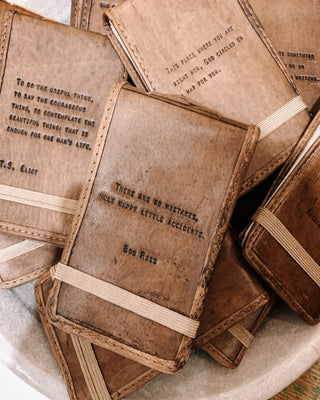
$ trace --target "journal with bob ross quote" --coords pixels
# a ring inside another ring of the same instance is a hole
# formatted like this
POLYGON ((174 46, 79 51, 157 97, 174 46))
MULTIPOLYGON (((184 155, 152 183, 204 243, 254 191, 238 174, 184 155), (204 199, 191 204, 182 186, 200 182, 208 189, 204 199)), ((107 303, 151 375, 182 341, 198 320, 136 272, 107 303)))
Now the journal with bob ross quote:
POLYGON ((241 192, 243 194, 262 181, 284 163, 290 152, 304 130, 309 120, 309 116, 304 103, 266 34, 258 22, 248 2, 244 0, 126 0, 121 4, 106 11, 106 31, 135 84, 150 91, 183 95, 229 117, 246 123, 259 125, 261 130, 260 139, 247 173, 241 192))
POLYGON ((258 138, 258 128, 223 119, 210 110, 191 105, 183 99, 148 94, 122 82, 113 87, 108 100, 104 119, 84 187, 68 241, 60 263, 51 270, 55 283, 47 306, 52 323, 65 330, 87 337, 92 342, 160 371, 172 373, 182 368, 191 350, 192 340, 196 335, 208 282, 238 195, 245 172, 258 138))
POLYGON ((124 68, 106 36, 78 29, 29 15, 24 11, 5 2, 0 2, 1 53, 0 58, 0 129, 0 232, 63 246, 82 187, 108 93, 113 83, 125 75, 124 68))

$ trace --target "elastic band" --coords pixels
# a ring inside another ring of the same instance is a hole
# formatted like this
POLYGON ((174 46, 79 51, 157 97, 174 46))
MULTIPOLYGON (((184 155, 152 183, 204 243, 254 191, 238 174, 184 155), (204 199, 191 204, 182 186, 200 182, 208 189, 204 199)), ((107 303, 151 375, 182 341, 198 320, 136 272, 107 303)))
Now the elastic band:
POLYGON ((260 207, 252 218, 256 222, 268 231, 271 235, 284 249, 298 264, 320 288, 320 267, 281 222, 273 213, 264 207, 260 207))
POLYGON ((247 348, 248 348, 254 339, 254 336, 246 329, 241 325, 238 323, 227 330, 237 339, 247 348))
POLYGON ((112 400, 111 396, 107 388, 93 349, 91 344, 82 338, 71 335, 72 340, 84 378, 91 396, 93 400, 112 400))
POLYGON ((2 249, 0 249, 0 264, 6 262, 10 261, 13 259, 30 252, 42 247, 46 245, 46 243, 34 241, 26 240, 22 240, 22 241, 2 249))
POLYGON ((42 193, 19 188, 4 185, 0 185, 0 199, 14 202, 22 204, 46 209, 59 212, 70 214, 74 215, 78 201, 76 200, 64 198, 42 193))
POLYGON ((307 106, 302 99, 301 96, 297 96, 291 100, 283 106, 271 114, 263 120, 257 124, 260 129, 260 133, 259 142, 266 137, 275 130, 283 124, 288 121, 307 108, 307 106))
POLYGON ((91 276, 83 272, 61 263, 51 268, 52 277, 98 297, 113 304, 135 313, 143 317, 153 321, 191 338, 195 338, 199 326, 199 322, 192 319, 130 292, 114 285, 91 276))

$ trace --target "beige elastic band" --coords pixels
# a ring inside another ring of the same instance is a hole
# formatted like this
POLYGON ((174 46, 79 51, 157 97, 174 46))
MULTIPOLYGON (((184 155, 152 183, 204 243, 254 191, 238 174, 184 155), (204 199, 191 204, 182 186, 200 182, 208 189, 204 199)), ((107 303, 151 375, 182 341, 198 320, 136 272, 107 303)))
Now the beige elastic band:
POLYGON ((199 326, 199 322, 192 319, 130 292, 114 285, 91 276, 59 262, 56 266, 52 267, 51 272, 52 277, 98 297, 113 304, 135 313, 143 317, 153 321, 191 338, 195 338, 199 326))
POLYGON ((23 189, 4 185, 0 185, 0 199, 18 203, 47 209, 49 210, 56 211, 69 214, 74 214, 78 201, 76 200, 59 197, 23 189))
POLYGON ((300 96, 297 96, 291 100, 273 113, 257 124, 260 129, 260 133, 259 142, 283 124, 288 121, 302 111, 308 107, 304 102, 300 96))
POLYGON ((254 336, 240 324, 237 324, 228 329, 228 331, 237 339, 247 348, 248 348, 254 339, 254 336))
POLYGON ((42 247, 46 245, 45 243, 34 241, 26 240, 22 240, 22 241, 7 247, 0 250, 0 264, 11 260, 25 254, 35 250, 42 247))
POLYGON ((320 288, 320 266, 315 261, 294 237, 274 214, 264 207, 260 207, 251 219, 263 226, 284 249, 298 264, 309 276, 320 288))
POLYGON ((102 374, 99 366, 93 349, 91 344, 85 340, 79 337, 71 336, 74 348, 76 352, 80 366, 86 382, 88 389, 93 400, 110 400, 112 399, 107 388, 102 374))

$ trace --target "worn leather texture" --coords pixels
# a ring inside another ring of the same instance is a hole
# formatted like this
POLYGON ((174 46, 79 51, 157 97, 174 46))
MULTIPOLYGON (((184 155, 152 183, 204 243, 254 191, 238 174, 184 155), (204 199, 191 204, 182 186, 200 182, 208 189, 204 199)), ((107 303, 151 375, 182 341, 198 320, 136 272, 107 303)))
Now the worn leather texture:
MULTIPOLYGON (((0 289, 10 289, 19 286, 37 278, 47 269, 51 267, 61 256, 62 250, 50 245, 45 245, 43 248, 34 250, 29 253, 6 262, 0 263, 0 289)), ((40 18, 44 18, 41 15, 29 10, 24 9, 20 7, 2 2, 0 2, 0 31, 4 23, 5 16, 5 12, 9 9, 13 11, 22 12, 28 15, 40 18)), ((1 250, 21 242, 21 240, 16 237, 0 234, 0 248, 1 250)))
POLYGON ((104 22, 105 24, 104 15, 105 11, 118 5, 125 0, 104 1, 98 0, 72 0, 71 13, 71 25, 76 27, 85 29, 103 34, 105 34, 104 22))
MULTIPOLYGON (((266 34, 259 24, 248 3, 243 0, 212 1, 206 0, 193 1, 177 0, 129 0, 105 13, 115 27, 143 78, 137 81, 132 77, 136 85, 144 85, 148 90, 166 93, 182 94, 219 112, 223 115, 248 123, 258 123, 295 97, 297 93, 292 81, 266 34)), ((242 188, 242 193, 247 192, 284 163, 290 151, 301 135, 309 120, 308 111, 303 111, 277 129, 258 144, 242 188)), ((128 69, 129 75, 132 64, 124 52, 120 50, 116 37, 107 29, 110 39, 128 69)))
POLYGON ((204 305, 204 310, 200 319, 200 325, 196 339, 194 340, 193 347, 197 349, 205 345, 218 335, 256 311, 268 303, 270 299, 268 294, 264 287, 262 286, 254 272, 250 269, 239 248, 235 238, 235 234, 228 230, 223 242, 208 289, 204 305))
POLYGON ((320 5, 320 0, 308 0, 302 2, 298 0, 250 0, 250 3, 266 31, 277 51, 278 55, 283 61, 295 84, 309 108, 315 111, 319 110, 320 84, 320 27, 319 23, 320 5))
MULTIPOLYGON (((53 283, 50 274, 44 274, 37 282, 35 286, 35 294, 38 310, 50 344, 57 361, 66 384, 66 386, 71 400, 86 400, 91 399, 90 393, 86 384, 84 378, 70 335, 55 327, 50 323, 46 311, 46 305, 48 296, 53 283)), ((120 356, 115 353, 93 345, 93 349, 103 376, 107 387, 112 399, 120 399, 128 395, 139 388, 159 374, 159 373, 133 361, 120 356)))
MULTIPOLYGON (((234 336, 229 331, 225 331, 217 336, 202 348, 211 356, 211 357, 224 366, 228 368, 234 368, 238 367, 244 356, 247 350, 247 348, 234 336)), ((252 314, 245 317, 239 324, 247 330, 253 335, 255 335, 257 331, 264 322, 271 310, 275 302, 275 298, 273 295, 264 306, 262 306, 252 314)))
MULTIPOLYGON (((0 289, 10 289, 24 284, 37 278, 52 266, 58 262, 61 256, 62 250, 55 246, 48 244, 44 244, 44 246, 17 257, 5 262, 0 263, 0 289)), ((0 235, 0 251, 21 242, 20 238, 13 236, 0 235)))
MULTIPOLYGON (((110 121, 102 127, 96 147, 98 156, 92 158, 91 163, 92 172, 84 187, 78 215, 74 222, 61 262, 129 291, 198 321, 201 312, 207 284, 233 209, 245 171, 255 146, 259 129, 225 120, 208 110, 193 106, 183 99, 148 94, 123 83, 118 83, 110 94, 106 116, 110 121), (109 113, 113 103, 114 109, 112 119, 109 113), (178 215, 178 209, 188 211, 178 215)), ((168 328, 127 311, 61 282, 57 281, 48 305, 52 321, 60 327, 71 332, 75 330, 96 343, 158 370, 174 373, 182 367, 190 353, 192 340, 168 328)))
MULTIPOLYGON (((310 324, 314 324, 320 320, 320 289, 316 284, 261 225, 254 223, 245 243, 244 254, 248 261, 256 270, 288 304, 297 313, 310 324)), ((319 229, 319 187, 320 155, 319 148, 320 142, 319 138, 304 157, 298 166, 268 203, 266 206, 285 226, 294 237, 319 265, 320 260, 319 245, 320 236, 319 229)), ((305 135, 298 144, 298 151, 294 150, 294 155, 297 156, 307 141, 319 126, 320 122, 320 113, 318 113, 308 128, 305 135)), ((289 166, 285 166, 285 171, 287 171, 292 162, 293 158, 291 157, 289 166)))
MULTIPOLYGON (((26 15, 22 9, 18 10, 7 3, 0 2, 1 49, 0 64, 0 125, 1 129, 0 142, 1 153, 0 184, 75 200, 78 199, 85 176, 105 105, 107 95, 114 81, 123 76, 124 72, 122 64, 105 36, 26 15)), ((73 215, 0 199, 0 232, 49 242, 63 246, 73 215)))

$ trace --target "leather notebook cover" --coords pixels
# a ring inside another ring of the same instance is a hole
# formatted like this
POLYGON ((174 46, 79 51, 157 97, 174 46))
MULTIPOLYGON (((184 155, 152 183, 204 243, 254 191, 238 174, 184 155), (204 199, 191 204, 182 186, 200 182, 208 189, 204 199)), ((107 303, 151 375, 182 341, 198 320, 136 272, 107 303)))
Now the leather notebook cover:
POLYGON ((5 2, 0 2, 1 49, 0 54, 0 149, 0 232, 48 242, 62 246, 71 223, 97 134, 107 95, 114 81, 120 78, 124 73, 120 60, 105 36, 80 30, 43 19, 35 18, 5 2))
POLYGON ((311 325, 320 320, 320 283, 319 270, 320 257, 319 246, 320 238, 319 189, 320 153, 319 149, 320 141, 320 112, 314 118, 294 153, 289 162, 285 167, 272 191, 253 217, 253 222, 249 227, 244 237, 244 253, 248 261, 257 271, 287 303, 294 310, 311 325))
POLYGON ((192 105, 182 99, 151 95, 120 82, 113 89, 107 102, 105 117, 89 168, 90 172, 82 193, 78 211, 61 261, 54 270, 55 284, 49 306, 53 322, 70 333, 74 330, 94 342, 155 369, 167 372, 175 372, 183 366, 190 352, 192 340, 195 336, 209 278, 232 212, 245 171, 256 144, 259 129, 223 119, 212 112, 192 105), (78 298, 78 304, 69 301, 78 298))
POLYGON ((48 338, 51 347, 58 363, 67 387, 70 399, 77 400, 86 400, 90 399, 97 400, 120 399, 128 395, 139 388, 159 374, 159 373, 133 361, 120 356, 117 354, 94 345, 80 338, 74 337, 53 326, 50 322, 46 313, 46 305, 49 292, 52 286, 52 280, 49 273, 42 276, 37 282, 35 286, 35 294, 38 310, 48 338))
POLYGON ((71 25, 88 30, 100 33, 105 35, 104 20, 104 12, 108 9, 112 8, 120 4, 123 0, 108 1, 94 0, 72 0, 71 11, 71 25))
POLYGON ((261 284, 255 274, 249 267, 246 261, 243 257, 241 251, 236 242, 234 233, 228 230, 223 242, 221 248, 208 289, 204 305, 204 310, 200 319, 200 326, 193 346, 196 350, 205 345, 215 337, 228 329, 246 317, 252 314, 268 303, 269 299, 268 293, 261 284))
POLYGON ((41 275, 52 266, 58 262, 61 256, 62 250, 56 246, 32 240, 21 240, 20 238, 12 236, 0 235, 0 289, 10 289, 19 286, 35 279, 41 275))
POLYGON ((309 116, 302 99, 298 95, 291 79, 247 2, 243 0, 212 1, 202 0, 195 2, 191 0, 128 0, 119 6, 107 11, 106 31, 130 74, 135 70, 141 78, 132 77, 136 85, 151 91, 173 94, 181 94, 190 98, 231 118, 248 123, 260 125, 261 131, 260 140, 247 173, 242 189, 242 195, 263 180, 285 161, 290 151, 303 132, 309 120, 309 116))
POLYGON ((275 296, 272 296, 267 303, 259 308, 258 310, 244 318, 244 319, 234 326, 217 336, 206 345, 202 347, 211 357, 224 366, 230 368, 235 368, 239 365, 251 343, 254 339, 254 335, 266 319, 275 303, 275 296))
POLYGON ((250 0, 251 4, 277 51, 279 56, 285 64, 291 77, 309 108, 319 110, 320 82, 320 26, 319 22, 320 8, 320 2, 317 0, 308 0, 304 1, 296 0, 250 0))
MULTIPOLYGON (((54 265, 61 255, 61 250, 51 245, 30 240, 24 240, 11 236, 0 234, 0 289, 10 289, 19 286, 37 278, 47 269, 54 265)), ((0 32, 4 23, 6 10, 21 12, 39 18, 44 18, 44 17, 30 10, 3 2, 0 2, 0 32)))

